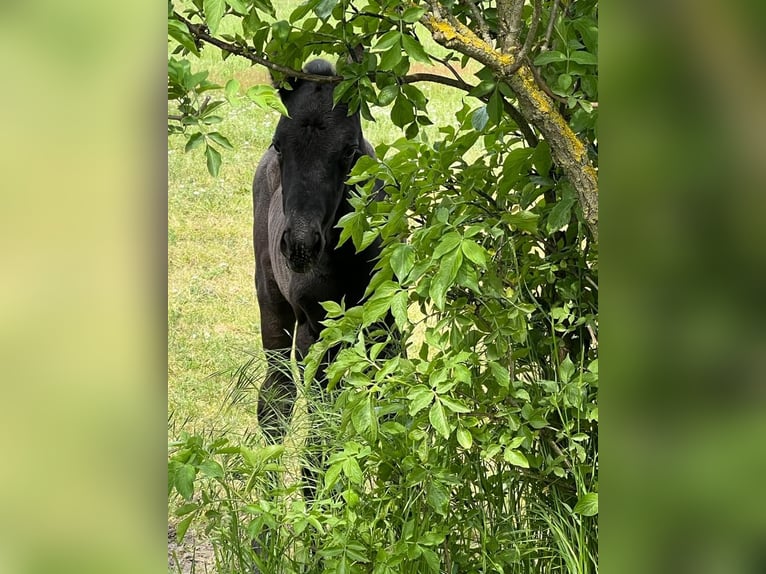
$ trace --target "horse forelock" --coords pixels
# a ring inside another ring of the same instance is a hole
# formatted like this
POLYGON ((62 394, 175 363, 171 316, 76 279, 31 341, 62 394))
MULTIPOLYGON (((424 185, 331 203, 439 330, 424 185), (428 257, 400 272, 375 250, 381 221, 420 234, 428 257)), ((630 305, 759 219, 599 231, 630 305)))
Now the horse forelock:
POLYGON ((279 137, 286 140, 285 144, 291 146, 292 150, 329 149, 347 142, 351 138, 361 141, 362 135, 359 114, 348 116, 348 107, 344 104, 332 105, 332 88, 328 85, 322 85, 322 93, 317 93, 312 89, 319 84, 311 84, 298 88, 288 103, 289 119, 283 118, 278 128, 279 137))

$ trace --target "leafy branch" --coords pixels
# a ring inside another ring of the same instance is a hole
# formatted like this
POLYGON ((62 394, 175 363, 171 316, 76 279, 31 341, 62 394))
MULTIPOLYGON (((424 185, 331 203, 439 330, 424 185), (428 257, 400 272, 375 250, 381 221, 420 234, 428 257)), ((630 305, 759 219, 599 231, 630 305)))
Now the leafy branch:
MULTIPOLYGON (((338 83, 344 80, 344 76, 332 75, 321 75, 311 74, 276 63, 256 51, 244 46, 218 38, 210 34, 205 24, 195 24, 177 12, 173 12, 173 17, 184 24, 195 39, 215 46, 225 51, 245 58, 256 64, 263 66, 270 70, 281 73, 289 77, 304 79, 321 83, 338 83)), ((463 80, 448 62, 437 59, 451 70, 455 78, 432 73, 418 73, 406 75, 396 79, 400 85, 421 82, 428 82, 448 86, 469 93, 477 87, 463 80)), ((537 146, 538 138, 521 113, 511 103, 504 99, 503 104, 505 110, 518 126, 528 144, 532 147, 537 146)), ((480 101, 489 102, 489 95, 479 97, 480 101)), ((373 77, 375 73, 370 73, 368 77, 373 77)))

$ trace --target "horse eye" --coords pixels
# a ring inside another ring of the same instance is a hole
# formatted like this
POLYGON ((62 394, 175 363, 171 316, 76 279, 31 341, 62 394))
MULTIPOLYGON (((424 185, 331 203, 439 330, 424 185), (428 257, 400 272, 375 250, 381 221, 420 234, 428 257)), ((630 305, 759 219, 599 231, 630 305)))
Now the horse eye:
POLYGON ((359 147, 355 146, 351 146, 347 148, 346 149, 344 153, 344 157, 349 160, 353 158, 357 152, 359 147))

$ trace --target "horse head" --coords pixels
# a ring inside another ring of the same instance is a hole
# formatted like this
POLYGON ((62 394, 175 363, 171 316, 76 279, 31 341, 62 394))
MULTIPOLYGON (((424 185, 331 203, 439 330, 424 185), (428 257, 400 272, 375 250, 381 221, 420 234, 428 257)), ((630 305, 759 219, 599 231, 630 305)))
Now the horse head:
MULTIPOLYGON (((346 191, 345 181, 353 165, 362 153, 363 139, 359 113, 349 115, 347 104, 333 105, 333 84, 316 82, 293 78, 288 80, 291 89, 280 88, 280 96, 290 116, 280 118, 272 144, 279 158, 285 228, 280 240, 280 250, 286 259, 288 267, 294 272, 305 273, 316 267, 326 248, 333 249, 332 230, 339 218, 346 191)), ((314 60, 303 67, 306 73, 331 76, 334 72, 332 65, 323 60, 314 60)))

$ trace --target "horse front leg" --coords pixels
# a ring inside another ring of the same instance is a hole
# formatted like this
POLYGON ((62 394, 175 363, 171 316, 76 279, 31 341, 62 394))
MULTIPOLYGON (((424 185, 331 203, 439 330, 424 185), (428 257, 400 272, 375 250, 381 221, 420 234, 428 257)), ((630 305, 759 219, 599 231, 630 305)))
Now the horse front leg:
POLYGON ((290 360, 291 348, 277 348, 275 349, 265 349, 266 358, 268 363, 266 376, 261 386, 258 399, 257 415, 260 428, 269 443, 274 444, 282 442, 287 431, 297 394, 297 389, 291 373, 290 360))
POLYGON ((257 411, 259 426, 269 442, 273 444, 282 442, 286 433, 297 394, 297 388, 292 373, 290 358, 293 339, 294 323, 294 314, 291 307, 277 290, 275 285, 257 276, 256 283, 261 320, 261 331, 262 343, 267 362, 267 373, 259 391, 257 411))
MULTIPOLYGON (((305 388, 310 389, 307 393, 307 413, 309 428, 305 445, 306 459, 302 467, 302 474, 304 482, 303 492, 306 501, 313 501, 316 497, 318 477, 326 465, 326 450, 328 442, 327 430, 320 418, 321 407, 320 402, 326 400, 325 391, 327 387, 326 370, 332 359, 337 353, 335 349, 329 349, 317 369, 314 380, 304 382, 305 388)), ((298 324, 296 336, 296 354, 300 364, 308 354, 310 347, 317 339, 319 334, 318 330, 312 328, 308 320, 298 324)))

